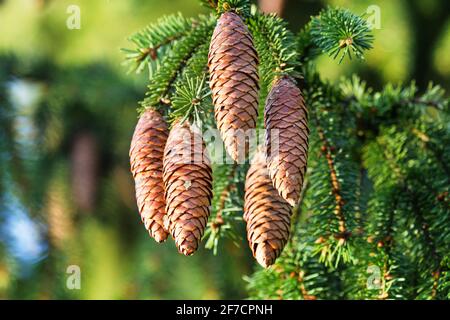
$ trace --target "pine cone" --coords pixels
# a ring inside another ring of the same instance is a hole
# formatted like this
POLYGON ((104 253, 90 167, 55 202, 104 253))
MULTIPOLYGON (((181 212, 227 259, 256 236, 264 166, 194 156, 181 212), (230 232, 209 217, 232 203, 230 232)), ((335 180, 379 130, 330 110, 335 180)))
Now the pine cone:
POLYGON ((254 256, 260 265, 266 268, 273 264, 283 249, 289 237, 290 227, 291 209, 288 203, 284 199, 280 197, 277 191, 274 187, 268 173, 266 165, 264 152, 260 148, 255 155, 253 161, 247 174, 245 188, 244 219, 247 224, 247 236, 249 244, 254 256))
POLYGON ((227 12, 221 15, 213 34, 210 46, 208 63, 210 74, 210 81, 217 125, 228 152, 234 161, 243 161, 247 155, 249 147, 246 136, 252 133, 248 130, 255 128, 258 112, 258 92, 259 88, 258 59, 251 35, 247 27, 237 13, 227 12))
POLYGON ((168 233, 164 229, 165 206, 163 180, 162 176, 164 148, 168 137, 168 130, 167 125, 160 113, 153 109, 148 109, 140 118, 137 125, 131 142, 130 155, 131 171, 134 177, 135 182, 136 196, 138 208, 143 222, 150 235, 158 242, 162 242, 167 239, 168 233))
POLYGON ((304 99, 300 90, 290 77, 284 77, 277 80, 269 94, 266 102, 265 111, 266 143, 266 154, 269 173, 275 187, 281 196, 293 206, 298 203, 303 183, 307 163, 308 141, 309 131, 307 121, 307 111, 304 99))
POLYGON ((165 188, 166 209, 167 213, 165 220, 165 225, 172 235, 180 253, 191 256, 197 249, 207 224, 209 215, 212 196, 212 169, 201 134, 197 132, 187 123, 182 124, 176 123, 170 132, 164 155, 164 171, 163 176, 165 188))

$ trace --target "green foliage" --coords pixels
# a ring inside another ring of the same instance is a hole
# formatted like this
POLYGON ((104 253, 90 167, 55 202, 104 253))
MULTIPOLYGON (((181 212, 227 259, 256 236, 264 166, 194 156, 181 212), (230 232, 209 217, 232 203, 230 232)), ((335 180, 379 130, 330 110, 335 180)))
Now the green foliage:
POLYGON ((274 266, 267 270, 260 268, 250 277, 244 277, 248 284, 247 288, 252 299, 279 299, 302 300, 329 299, 341 297, 340 290, 340 282, 337 272, 329 269, 322 263, 317 258, 312 251, 313 250, 308 244, 301 240, 301 236, 307 236, 306 230, 299 229, 297 238, 291 240, 274 266))
POLYGON ((190 59, 194 54, 198 47, 207 42, 211 35, 214 25, 214 21, 211 17, 201 16, 195 28, 185 37, 176 42, 171 50, 162 58, 159 66, 149 83, 147 96, 142 103, 143 107, 157 106, 161 104, 170 105, 170 101, 169 96, 177 78, 180 75, 190 59))
POLYGON ((353 110, 363 119, 372 122, 368 125, 372 127, 382 124, 394 123, 400 116, 402 121, 418 117, 422 114, 429 113, 439 118, 443 117, 447 117, 449 104, 444 91, 440 86, 430 84, 425 92, 419 95, 418 89, 414 82, 406 86, 387 84, 382 91, 374 93, 372 89, 367 87, 366 83, 355 75, 350 79, 341 81, 340 88, 343 94, 353 110))
POLYGON ((213 168, 213 175, 218 179, 214 181, 212 211, 204 237, 206 239, 205 248, 213 250, 214 254, 217 254, 220 239, 228 238, 238 245, 239 236, 236 231, 237 227, 237 222, 242 222, 242 208, 243 204, 242 197, 243 190, 242 179, 245 174, 243 170, 236 165, 215 165, 213 168))
POLYGON ((240 15, 244 17, 248 16, 250 12, 250 1, 248 0, 218 0, 217 8, 217 12, 220 14, 224 12, 231 11, 233 11, 240 15))
POLYGON ((231 11, 236 13, 244 17, 248 16, 250 12, 250 1, 246 0, 199 0, 201 5, 210 9, 214 10, 219 15, 225 12, 231 11))
POLYGON ((346 55, 351 59, 353 54, 359 58, 363 58, 364 51, 372 48, 373 36, 370 31, 367 21, 347 10, 336 8, 328 8, 312 19, 310 27, 311 39, 315 45, 335 59, 339 57, 340 64, 346 55))
POLYGON ((151 67, 152 61, 156 60, 158 56, 162 56, 165 48, 177 40, 187 35, 193 27, 193 21, 185 18, 180 14, 172 15, 161 18, 155 23, 151 24, 128 39, 135 44, 137 48, 131 49, 123 49, 126 54, 126 62, 131 65, 130 70, 131 71, 141 72, 147 65, 151 67))
POLYGON ((293 75, 295 69, 298 65, 298 55, 293 33, 287 27, 287 23, 282 19, 273 14, 266 15, 255 12, 248 21, 249 28, 252 33, 259 56, 261 65, 260 72, 263 83, 268 84, 276 77, 288 74, 293 75))
MULTIPOLYGON (((214 13, 187 19, 179 14, 164 17, 130 37, 131 49, 124 49, 127 64, 132 71, 148 73, 148 93, 142 105, 160 108, 168 121, 180 119, 202 125, 202 129, 215 129, 207 64, 210 37, 218 16, 227 10, 241 15, 252 33, 260 61, 260 117, 257 128, 262 128, 265 99, 275 78, 285 74, 295 77, 305 96, 309 110, 310 138, 308 168, 301 203, 294 210, 290 240, 275 265, 267 269, 256 267, 254 273, 244 277, 251 299, 450 299, 450 207, 450 155, 449 100, 442 87, 435 85, 420 89, 414 84, 387 85, 375 91, 356 75, 335 83, 324 82, 315 71, 314 63, 319 54, 326 53, 342 62, 345 56, 361 58, 372 45, 373 39, 365 19, 344 9, 327 8, 294 34, 283 19, 259 13, 249 0, 199 0, 214 13)), ((45 259, 37 263, 32 277, 20 280, 18 263, 0 239, 0 298, 194 298, 243 297, 241 274, 249 274, 252 261, 245 238, 245 226, 242 220, 244 182, 248 165, 213 164, 214 192, 211 215, 204 237, 205 249, 188 259, 178 255, 170 244, 158 246, 147 237, 136 213, 127 153, 136 116, 132 109, 145 89, 135 87, 103 64, 68 67, 46 61, 0 56, 0 219, 0 225, 8 213, 5 209, 9 193, 16 195, 31 215, 50 229, 65 226, 51 221, 48 204, 55 188, 64 205, 58 212, 68 216, 72 231, 67 233, 67 243, 62 247, 48 237, 49 252, 45 259), (74 208, 71 176, 73 144, 76 133, 89 131, 98 140, 98 199, 93 213, 74 208), (40 96, 26 111, 11 99, 10 85, 16 82, 39 88, 40 96), (83 271, 83 291, 67 291, 65 268, 70 264, 80 264, 83 271), (26 121, 25 130, 19 130, 19 121, 26 121)))
MULTIPOLYGON (((230 10, 242 15, 252 34, 260 60, 260 118, 257 127, 262 128, 263 110, 266 97, 275 78, 287 74, 295 77, 303 91, 309 109, 310 137, 308 168, 301 203, 295 210, 291 239, 274 266, 266 270, 259 269, 251 276, 245 277, 251 299, 374 299, 449 298, 448 256, 450 211, 448 207, 449 155, 448 100, 440 86, 431 86, 421 94, 415 85, 388 85, 376 92, 356 76, 335 84, 324 82, 314 69, 314 60, 322 51, 342 62, 345 56, 362 58, 365 51, 372 47, 373 38, 368 24, 363 18, 343 9, 328 8, 315 17, 295 36, 283 20, 275 16, 258 13, 254 7, 250 11, 250 0, 203 0, 203 4, 220 14, 230 10)), ((138 50, 127 58, 139 65, 144 61, 151 65, 147 97, 142 104, 160 108, 171 122, 176 119, 202 124, 204 129, 215 129, 208 79, 207 64, 209 41, 217 16, 203 16, 190 20, 176 16, 159 22, 133 38, 138 50), (148 48, 161 47, 157 53, 150 56, 148 48), (178 24, 179 33, 170 27, 178 24)), ((223 238, 236 243, 241 241, 243 185, 248 165, 215 164, 213 169, 214 193, 212 212, 205 235, 206 248, 218 254, 223 238)))
POLYGON ((431 86, 422 95, 412 86, 394 88, 389 85, 377 93, 354 79, 349 81, 339 90, 319 81, 317 76, 305 73, 309 86, 307 95, 310 106, 310 122, 312 126, 308 173, 308 183, 297 224, 298 232, 275 265, 268 270, 260 270, 247 279, 250 297, 296 299, 309 298, 330 299, 449 299, 448 251, 450 211, 448 206, 449 182, 448 161, 449 153, 447 140, 450 136, 448 125, 447 101, 441 91, 431 86), (343 243, 327 235, 339 233, 338 219, 333 214, 335 194, 330 188, 330 168, 326 160, 326 152, 331 155, 342 190, 348 191, 342 193, 345 222, 350 232, 343 243), (307 261, 322 264, 317 275, 314 271, 310 276, 326 285, 306 284, 309 273, 300 262, 292 259, 294 252, 307 261), (346 86, 352 81, 359 84, 352 91, 346 86), (293 270, 303 270, 302 277, 298 278, 293 270), (361 104, 354 101, 350 96, 366 102, 361 104), (371 108, 371 112, 363 112, 366 106, 371 108), (391 115, 387 120, 382 110, 391 115), (320 129, 326 139, 319 138, 320 129), (329 152, 331 146, 335 146, 335 152, 329 152), (309 292, 319 292, 311 297, 309 292), (324 141, 329 143, 323 148, 324 141))
POLYGON ((172 110, 170 118, 174 120, 180 117, 183 121, 189 118, 191 121, 202 122, 202 119, 209 122, 213 121, 212 116, 212 106, 211 95, 205 73, 209 48, 209 44, 205 43, 198 50, 188 61, 182 72, 182 76, 177 79, 175 86, 175 91, 170 99, 172 102, 171 106, 172 110))
MULTIPOLYGON (((399 249, 402 254, 409 259, 411 264, 418 267, 404 276, 410 287, 415 287, 417 298, 428 298, 448 299, 448 292, 445 276, 448 265, 448 250, 444 249, 449 243, 449 229, 445 228, 450 216, 450 211, 446 202, 449 189, 449 177, 446 165, 441 161, 447 161, 448 153, 442 158, 436 156, 435 152, 443 152, 442 147, 430 150, 429 145, 432 138, 428 136, 430 131, 423 132, 422 129, 430 126, 411 122, 408 126, 383 128, 380 137, 366 150, 366 158, 372 165, 370 175, 380 185, 381 179, 395 181, 395 185, 391 182, 383 183, 392 186, 385 191, 378 187, 379 194, 375 193, 373 201, 381 210, 380 204, 393 197, 393 211, 374 211, 374 219, 380 220, 387 216, 391 222, 388 226, 391 234, 383 235, 380 231, 376 233, 376 241, 383 247, 387 246, 389 251, 393 247, 399 249), (444 280, 443 291, 437 290, 438 286, 442 285, 444 280), (373 167, 375 161, 383 163, 373 167)), ((448 140, 449 132, 438 125, 437 129, 441 134, 439 139, 444 141, 448 140)), ((409 270, 402 267, 401 271, 409 270)), ((382 227, 378 222, 378 228, 382 227)))
POLYGON ((300 76, 294 69, 299 66, 298 57, 294 36, 291 31, 287 29, 287 25, 285 21, 275 15, 266 15, 254 12, 248 20, 248 26, 253 36, 255 44, 260 60, 259 74, 261 79, 260 84, 260 104, 259 113, 262 117, 259 117, 259 126, 262 127, 264 106, 267 95, 275 78, 284 75, 300 76))
POLYGON ((172 101, 173 112, 169 115, 173 119, 181 119, 181 122, 186 121, 188 117, 192 117, 191 121, 200 123, 202 118, 201 113, 207 113, 211 104, 210 99, 207 99, 210 95, 205 86, 205 77, 194 79, 187 77, 185 81, 176 86, 176 92, 172 101))

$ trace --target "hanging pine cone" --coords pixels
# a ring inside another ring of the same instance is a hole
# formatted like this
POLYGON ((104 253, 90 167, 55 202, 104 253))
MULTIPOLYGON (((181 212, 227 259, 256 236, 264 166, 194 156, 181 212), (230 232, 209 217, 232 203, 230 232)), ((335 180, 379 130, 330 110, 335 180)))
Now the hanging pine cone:
POLYGON ((135 182, 136 196, 138 208, 143 222, 150 235, 158 242, 166 241, 168 234, 163 227, 164 223, 165 209, 164 191, 162 174, 164 149, 168 135, 168 130, 167 125, 160 113, 153 109, 147 109, 140 118, 136 127, 132 140, 130 150, 130 155, 131 171, 134 177, 135 182))
POLYGON ((165 225, 172 235, 180 253, 191 256, 197 249, 207 224, 209 215, 212 196, 212 171, 209 159, 206 153, 206 148, 200 132, 196 132, 188 123, 176 123, 170 132, 164 155, 164 171, 163 176, 165 188, 166 209, 167 213, 165 220, 165 225))
POLYGON ((266 142, 266 154, 269 173, 275 187, 281 196, 293 206, 298 203, 303 183, 307 163, 308 141, 309 131, 307 121, 307 110, 303 96, 300 90, 295 84, 293 79, 289 77, 282 77, 276 81, 271 90, 266 101, 265 112, 266 142))
POLYGON ((257 118, 259 81, 258 72, 258 59, 251 35, 247 27, 237 13, 227 12, 221 15, 213 34, 210 46, 208 63, 210 74, 210 83, 215 111, 216 122, 227 151, 235 161, 242 161, 246 157, 249 148, 246 136, 250 134, 249 130, 255 128, 257 118))
POLYGON ((260 148, 254 158, 246 177, 245 190, 244 219, 247 224, 247 236, 249 244, 254 256, 260 265, 266 268, 273 264, 283 249, 289 237, 290 227, 291 209, 288 203, 284 199, 280 197, 277 191, 273 186, 267 170, 264 152, 260 148))

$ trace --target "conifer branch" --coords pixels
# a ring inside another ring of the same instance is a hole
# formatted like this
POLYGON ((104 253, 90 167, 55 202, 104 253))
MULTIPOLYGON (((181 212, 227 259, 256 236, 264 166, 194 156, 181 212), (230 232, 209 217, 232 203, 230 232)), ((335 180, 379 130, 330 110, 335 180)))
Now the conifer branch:
POLYGON ((417 195, 411 190, 407 189, 407 192, 410 197, 411 202, 414 215, 417 222, 422 232, 423 239, 425 243, 430 251, 434 266, 432 266, 432 274, 433 279, 431 291, 431 297, 432 299, 436 298, 437 292, 437 287, 439 282, 439 278, 441 273, 441 265, 442 259, 438 253, 437 254, 436 245, 429 231, 429 224, 425 219, 417 201, 417 195))
POLYGON ((213 254, 217 254, 218 247, 220 239, 229 238, 238 246, 237 240, 239 238, 234 230, 234 223, 243 219, 238 213, 242 212, 242 201, 238 195, 240 188, 238 184, 241 174, 237 164, 235 163, 231 166, 226 164, 218 166, 213 170, 214 180, 214 187, 213 210, 204 237, 206 240, 205 248, 213 250, 213 254))
MULTIPOLYGON (((226 205, 226 201, 229 197, 231 192, 236 191, 237 189, 236 185, 232 182, 227 184, 225 188, 222 191, 219 196, 219 203, 216 216, 215 217, 211 223, 211 227, 213 228, 216 233, 224 223, 223 216, 223 209, 224 211, 226 205)), ((232 165, 232 168, 227 178, 228 181, 233 181, 236 172, 237 164, 235 161, 232 165)))
POLYGON ((298 55, 296 51, 294 36, 288 29, 285 21, 275 15, 266 15, 256 12, 248 19, 248 26, 254 38, 255 45, 257 50, 260 62, 259 69, 259 73, 261 78, 259 100, 260 102, 258 124, 262 127, 265 103, 269 91, 275 79, 284 75, 290 75, 296 77, 301 77, 296 71, 299 65, 298 62, 298 55))
POLYGON ((373 36, 370 31, 367 21, 347 10, 336 8, 328 8, 320 13, 317 17, 312 18, 310 28, 311 38, 315 45, 335 59, 339 57, 339 63, 341 63, 345 56, 352 58, 352 53, 357 57, 363 59, 363 55, 364 51, 372 48, 373 36))
MULTIPOLYGON (((362 58, 365 52, 372 47, 373 39, 369 26, 363 17, 338 8, 326 8, 295 36, 289 30, 285 22, 276 16, 257 13, 248 0, 200 0, 218 16, 229 11, 239 14, 251 32, 259 59, 260 82, 251 87, 259 88, 259 109, 263 108, 273 80, 286 74, 302 80, 301 85, 312 121, 308 167, 300 203, 291 218, 291 238, 272 268, 257 271, 246 279, 251 298, 301 299, 340 298, 386 299, 391 298, 439 298, 446 295, 450 281, 447 265, 450 257, 445 250, 449 245, 450 233, 442 227, 448 224, 449 181, 448 136, 448 100, 439 86, 431 86, 423 93, 419 93, 415 85, 401 86, 388 85, 377 93, 357 77, 339 82, 339 86, 322 81, 315 71, 311 61, 323 51, 341 63, 346 56, 362 58), (380 267, 379 287, 372 291, 366 287, 368 265, 380 267)), ((153 66, 148 95, 142 105, 160 108, 168 118, 202 122, 209 128, 214 127, 211 94, 206 78, 209 43, 216 16, 191 20, 178 18, 162 27, 162 34, 154 33, 159 27, 150 28, 135 39, 138 50, 129 52, 129 58, 141 68, 146 63, 153 66), (178 22, 180 26, 177 31, 169 28, 178 22)), ((236 239, 232 222, 240 219, 245 167, 218 165, 213 168, 213 184, 212 214, 205 233, 206 247, 217 253, 219 240, 225 237, 236 239)), ((256 79, 257 56, 253 56, 251 66, 256 79)))
POLYGON ((261 62, 260 66, 263 82, 270 84, 274 78, 284 75, 294 75, 294 70, 299 65, 298 60, 298 56, 295 45, 294 36, 288 28, 285 21, 274 14, 263 15, 265 14, 255 13, 248 21, 250 30, 254 36, 257 49, 261 62))
MULTIPOLYGON (((415 183, 416 175, 413 168, 401 168, 402 164, 408 161, 409 154, 404 151, 408 149, 408 144, 415 141, 406 135, 410 132, 406 127, 405 132, 391 130, 387 131, 383 139, 378 139, 379 148, 369 153, 375 155, 382 155, 383 159, 375 158, 368 163, 374 176, 375 171, 383 180, 376 180, 385 191, 376 188, 376 195, 383 196, 383 192, 397 198, 401 195, 407 195, 402 198, 402 206, 398 208, 403 215, 399 215, 396 220, 401 219, 406 219, 402 224, 401 228, 406 228, 407 239, 399 239, 407 249, 410 245, 410 242, 415 240, 415 234, 419 235, 422 240, 422 244, 415 242, 414 247, 405 250, 410 250, 413 259, 420 261, 427 261, 426 265, 422 263, 416 283, 410 285, 418 290, 410 293, 414 296, 426 294, 426 290, 431 290, 430 298, 436 297, 439 293, 438 289, 443 258, 437 250, 437 236, 441 241, 445 241, 446 233, 442 234, 438 229, 441 225, 433 221, 443 215, 438 211, 434 213, 432 208, 425 216, 425 210, 430 206, 435 207, 434 201, 427 203, 428 199, 424 192, 432 192, 437 188, 424 179, 419 182, 420 187, 424 186, 424 191, 419 191, 415 183), (385 172, 382 166, 377 168, 373 163, 379 164, 385 161, 389 170, 385 172), (386 184, 397 185, 394 189, 390 189, 386 184), (399 147, 394 147, 394 140, 399 147), (432 235, 430 228, 434 230, 432 235)), ((380 217, 392 214, 393 208, 379 211, 375 206, 374 211, 380 217)), ((422 166, 421 170, 427 172, 427 168, 422 166)), ((386 244, 383 242, 379 242, 381 247, 386 244)), ((390 198, 382 201, 391 202, 390 198)), ((437 199, 434 195, 431 199, 437 199)))
POLYGON ((161 18, 155 23, 151 24, 142 30, 130 37, 129 40, 134 43, 136 47, 133 49, 123 49, 126 54, 127 63, 131 65, 130 70, 131 71, 141 72, 146 65, 157 59, 159 50, 169 45, 185 36, 197 25, 196 21, 184 18, 180 13, 176 15, 172 15, 161 18))
POLYGON ((181 74, 190 59, 198 49, 198 47, 207 42, 214 26, 215 20, 210 17, 204 17, 197 27, 192 30, 189 34, 179 41, 175 42, 173 49, 162 58, 160 67, 155 74, 150 80, 147 96, 142 103, 144 107, 164 105, 169 105, 170 107, 171 101, 169 95, 174 88, 175 81, 181 74))
POLYGON ((222 14, 222 13, 230 11, 234 12, 243 17, 247 17, 250 13, 250 1, 248 0, 217 0, 217 4, 216 9, 218 14, 222 14))
POLYGON ((433 155, 433 156, 444 172, 447 178, 449 185, 450 183, 450 168, 448 164, 445 160, 443 155, 443 151, 439 149, 435 142, 430 140, 432 139, 423 132, 422 132, 415 127, 411 129, 411 131, 421 142, 422 140, 425 150, 430 150, 433 155))
POLYGON ((334 214, 335 214, 339 221, 339 230, 340 234, 334 235, 339 239, 343 239, 345 242, 350 235, 348 230, 346 229, 345 218, 343 214, 343 209, 344 201, 341 195, 341 190, 339 182, 336 173, 336 169, 334 163, 332 154, 331 149, 322 129, 319 127, 317 127, 318 134, 320 139, 322 143, 322 148, 321 150, 325 155, 329 170, 330 180, 331 185, 333 194, 335 198, 336 205, 334 210, 334 214))
POLYGON ((175 90, 170 99, 172 102, 172 111, 169 119, 174 120, 181 117, 184 120, 189 119, 198 123, 202 123, 209 119, 213 113, 212 109, 211 92, 206 80, 207 68, 207 62, 209 43, 202 44, 188 61, 182 71, 182 76, 179 77, 175 84, 175 90))
POLYGON ((317 191, 313 195, 307 194, 307 206, 311 206, 312 214, 308 219, 310 225, 315 225, 311 231, 315 236, 315 252, 320 255, 320 260, 328 265, 337 266, 341 260, 345 263, 353 261, 352 243, 349 239, 357 221, 355 214, 357 207, 358 181, 359 167, 348 155, 355 140, 350 135, 355 132, 354 121, 351 114, 346 114, 337 100, 335 92, 313 75, 306 74, 310 79, 305 95, 310 111, 310 117, 314 124, 311 137, 310 152, 308 163, 312 174, 308 177, 314 184, 310 186, 317 191), (347 128, 344 133, 341 123, 345 122, 347 128), (310 202, 318 202, 312 199, 321 199, 315 206, 310 202), (348 142, 344 149, 342 143, 343 139, 348 142), (330 145, 331 141, 335 145, 330 145), (326 176, 322 172, 327 172, 326 176))
POLYGON ((291 218, 291 236, 289 240, 291 242, 294 238, 293 234, 294 235, 298 229, 298 224, 299 226, 301 216, 303 201, 305 195, 309 187, 309 181, 308 177, 305 177, 305 178, 299 200, 298 204, 291 218))

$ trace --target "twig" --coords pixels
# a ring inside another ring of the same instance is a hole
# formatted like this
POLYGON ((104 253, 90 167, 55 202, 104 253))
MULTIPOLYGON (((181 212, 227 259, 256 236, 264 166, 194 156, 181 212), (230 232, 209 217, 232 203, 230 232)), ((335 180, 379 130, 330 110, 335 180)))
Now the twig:
POLYGON ((344 201, 341 195, 341 189, 340 184, 338 180, 334 162, 330 146, 328 142, 322 129, 318 126, 317 128, 320 140, 322 141, 322 151, 325 155, 329 169, 330 178, 332 189, 333 194, 335 198, 336 206, 335 204, 334 214, 338 217, 339 230, 339 234, 335 235, 338 239, 342 239, 347 240, 350 234, 346 227, 346 221, 345 217, 343 213, 343 209, 344 201))

